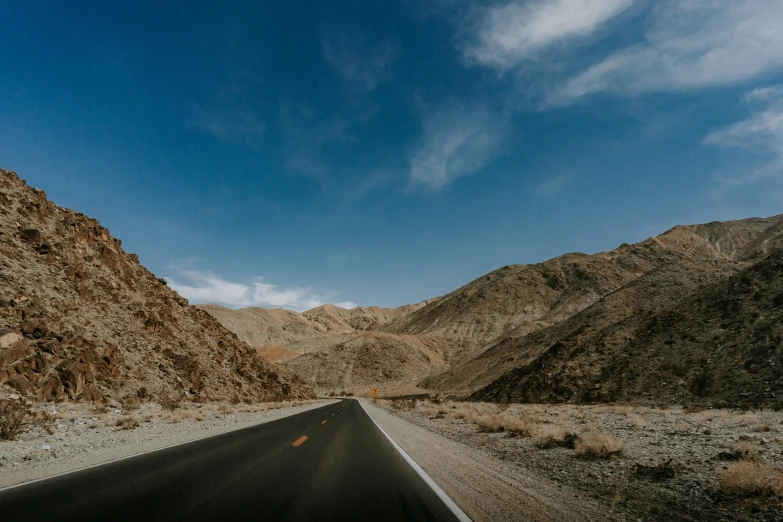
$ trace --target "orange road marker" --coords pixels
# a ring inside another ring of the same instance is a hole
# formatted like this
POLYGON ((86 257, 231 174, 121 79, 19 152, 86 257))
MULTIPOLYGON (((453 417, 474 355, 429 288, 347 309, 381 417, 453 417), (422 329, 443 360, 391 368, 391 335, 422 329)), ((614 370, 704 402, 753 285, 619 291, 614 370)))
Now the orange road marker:
POLYGON ((323 424, 327 423, 327 420, 323 420, 321 424, 323 425, 323 424))
POLYGON ((303 436, 298 439, 292 444, 293 447, 297 447, 304 443, 308 438, 307 436, 303 436))

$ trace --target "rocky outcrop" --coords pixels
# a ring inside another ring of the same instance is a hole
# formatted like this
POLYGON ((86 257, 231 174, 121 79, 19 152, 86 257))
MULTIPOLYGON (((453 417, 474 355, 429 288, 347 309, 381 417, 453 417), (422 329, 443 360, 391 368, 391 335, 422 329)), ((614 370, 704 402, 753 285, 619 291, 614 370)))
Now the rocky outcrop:
POLYGON ((220 400, 235 398, 250 401, 314 398, 312 388, 296 376, 276 369, 257 357, 249 346, 219 324, 211 315, 192 306, 141 265, 136 255, 124 253, 120 242, 95 220, 48 202, 44 192, 28 186, 15 174, 0 169, 0 373, 0 384, 25 396, 42 400, 116 401, 137 396, 142 388, 146 397, 178 395, 200 400, 220 400))

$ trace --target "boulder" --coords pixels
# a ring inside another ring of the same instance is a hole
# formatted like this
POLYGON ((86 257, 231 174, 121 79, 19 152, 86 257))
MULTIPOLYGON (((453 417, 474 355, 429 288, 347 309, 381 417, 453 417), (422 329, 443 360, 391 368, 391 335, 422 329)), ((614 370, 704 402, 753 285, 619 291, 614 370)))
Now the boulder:
POLYGON ((7 348, 0 349, 0 367, 7 365, 24 357, 29 354, 29 346, 25 340, 21 340, 7 348))
POLYGON ((35 393, 39 400, 45 401, 49 401, 57 399, 58 395, 64 395, 64 387, 58 375, 52 375, 45 378, 38 387, 35 393))
POLYGON ((71 360, 66 360, 57 367, 57 371, 64 386, 67 394, 72 400, 81 395, 85 389, 87 383, 91 382, 93 377, 90 367, 86 364, 76 362, 71 360))
POLYGON ((35 229, 26 229, 22 231, 21 235, 23 239, 32 243, 41 243, 41 235, 39 231, 35 229))
POLYGON ((31 384, 28 379, 25 375, 20 374, 13 377, 6 383, 19 392, 23 395, 27 393, 31 388, 31 384))
POLYGON ((21 340, 21 336, 17 333, 9 330, 5 330, 0 333, 0 349, 4 349, 8 348, 12 345, 21 340))

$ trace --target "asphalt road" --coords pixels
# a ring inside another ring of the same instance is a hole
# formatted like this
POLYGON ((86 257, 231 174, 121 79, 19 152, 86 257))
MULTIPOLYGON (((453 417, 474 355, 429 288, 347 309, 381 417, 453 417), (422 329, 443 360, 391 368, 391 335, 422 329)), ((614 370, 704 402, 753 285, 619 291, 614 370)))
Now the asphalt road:
POLYGON ((25 485, 0 491, 0 519, 4 521, 118 521, 129 520, 160 521, 271 520, 291 521, 328 520, 453 521, 458 519, 396 450, 356 400, 347 400, 279 420, 25 485))

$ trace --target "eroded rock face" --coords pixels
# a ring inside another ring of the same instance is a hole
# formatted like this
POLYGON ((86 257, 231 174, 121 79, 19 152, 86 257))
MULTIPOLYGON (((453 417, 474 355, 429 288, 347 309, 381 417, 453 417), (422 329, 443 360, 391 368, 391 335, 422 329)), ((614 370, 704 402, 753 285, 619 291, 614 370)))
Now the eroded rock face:
POLYGON ((253 350, 206 313, 193 307, 140 264, 137 255, 123 253, 120 243, 97 221, 49 202, 44 192, 28 186, 13 173, 0 169, 0 270, 4 276, 0 281, 0 384, 29 399, 48 400, 113 401, 136 396, 143 387, 147 401, 162 395, 192 396, 201 400, 225 400, 235 397, 250 401, 314 398, 313 390, 296 376, 282 372, 279 383, 271 385, 266 378, 272 367, 257 358, 253 350))

